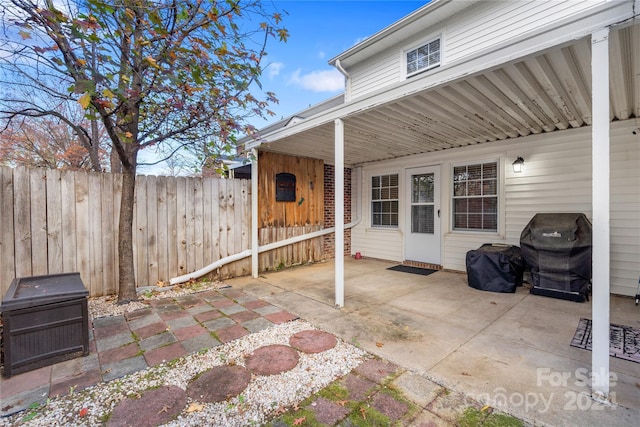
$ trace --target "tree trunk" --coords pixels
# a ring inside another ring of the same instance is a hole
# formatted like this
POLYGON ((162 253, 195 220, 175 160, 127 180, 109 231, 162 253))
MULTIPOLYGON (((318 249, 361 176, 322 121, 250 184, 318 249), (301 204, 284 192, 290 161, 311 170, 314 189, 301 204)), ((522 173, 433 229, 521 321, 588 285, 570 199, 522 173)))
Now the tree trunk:
POLYGON ((122 173, 122 164, 116 150, 112 148, 110 154, 110 172, 115 174, 118 173, 122 173))
POLYGON ((100 145, 99 143, 100 141, 98 123, 97 119, 91 119, 91 138, 89 150, 89 154, 93 170, 97 172, 103 172, 102 166, 100 162, 99 153, 100 145))
POLYGON ((123 302, 135 300, 137 296, 134 268, 133 243, 133 234, 132 230, 133 222, 135 189, 136 171, 135 166, 131 167, 122 167, 122 188, 119 221, 118 250, 119 278, 118 302, 123 302))

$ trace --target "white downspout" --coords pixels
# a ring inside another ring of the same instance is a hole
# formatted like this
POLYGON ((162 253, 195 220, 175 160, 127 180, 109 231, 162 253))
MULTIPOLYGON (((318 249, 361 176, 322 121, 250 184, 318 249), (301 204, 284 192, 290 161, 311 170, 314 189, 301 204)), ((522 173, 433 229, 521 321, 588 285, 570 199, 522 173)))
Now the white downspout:
POLYGON ((343 74, 346 80, 345 87, 345 91, 344 98, 347 103, 350 99, 350 90, 351 78, 349 74, 343 67, 339 59, 338 58, 335 62, 335 66, 341 74, 343 74))
MULTIPOLYGON (((223 258, 196 271, 170 279, 170 285, 175 285, 199 278, 227 264, 252 256, 254 252, 251 248, 239 253, 223 258)), ((258 247, 258 253, 261 253, 306 240, 311 239, 336 232, 336 226, 328 228, 264 245, 258 247)), ((361 191, 356 191, 356 218, 349 223, 344 225, 344 229, 349 229, 359 224, 361 220, 361 191)), ((359 184, 362 171, 359 166, 356 170, 356 179, 359 184)))

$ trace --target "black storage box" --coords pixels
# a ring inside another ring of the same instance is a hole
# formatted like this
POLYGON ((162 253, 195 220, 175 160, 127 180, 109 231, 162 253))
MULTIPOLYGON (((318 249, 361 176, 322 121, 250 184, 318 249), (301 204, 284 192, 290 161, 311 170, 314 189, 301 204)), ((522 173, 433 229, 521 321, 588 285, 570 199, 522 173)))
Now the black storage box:
POLYGON ((88 292, 81 281, 79 272, 14 279, 0 306, 2 314, 3 329, 2 334, 4 368, 3 375, 7 377, 72 358, 89 354, 88 308, 87 303, 88 292))
POLYGON ((466 266, 469 286, 480 290, 504 293, 512 293, 516 291, 517 286, 521 286, 525 265, 519 247, 511 245, 499 244, 485 244, 476 250, 468 251, 466 255, 466 266))
POLYGON ((520 243, 522 254, 527 266, 531 271, 532 285, 531 294, 541 295, 581 302, 587 300, 590 289, 592 270, 592 230, 591 223, 583 213, 539 213, 532 218, 521 234, 520 243))

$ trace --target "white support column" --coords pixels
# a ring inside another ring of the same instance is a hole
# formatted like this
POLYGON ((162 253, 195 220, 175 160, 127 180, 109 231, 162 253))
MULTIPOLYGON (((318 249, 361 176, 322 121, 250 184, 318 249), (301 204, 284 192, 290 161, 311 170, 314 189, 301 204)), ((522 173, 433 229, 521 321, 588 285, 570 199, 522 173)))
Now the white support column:
POLYGON ((253 278, 257 278, 259 274, 258 253, 259 246, 258 241, 258 152, 256 148, 252 149, 251 176, 251 257, 251 270, 253 278))
POLYGON ((340 119, 335 119, 335 148, 334 152, 335 164, 334 174, 335 190, 334 197, 335 201, 335 303, 337 307, 344 307, 344 122, 340 119))
POLYGON ((609 397, 609 334, 610 312, 610 151, 610 129, 609 114, 610 110, 609 93, 609 29, 602 29, 592 34, 592 110, 593 114, 592 135, 592 202, 593 220, 592 243, 593 247, 592 258, 592 366, 592 395, 595 399, 607 401, 609 397))

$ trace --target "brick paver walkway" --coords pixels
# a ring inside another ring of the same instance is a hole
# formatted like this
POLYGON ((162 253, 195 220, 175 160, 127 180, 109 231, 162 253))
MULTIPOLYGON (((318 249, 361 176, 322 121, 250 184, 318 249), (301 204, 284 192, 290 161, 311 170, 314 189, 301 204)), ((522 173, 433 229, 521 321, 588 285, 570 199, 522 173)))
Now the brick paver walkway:
POLYGON ((295 315, 240 291, 228 287, 174 298, 151 300, 148 308, 127 313, 123 315, 93 319, 90 325, 90 356, 81 357, 6 378, 0 378, 1 417, 24 409, 33 402, 40 402, 49 397, 64 396, 72 390, 78 391, 102 381, 109 381, 203 349, 210 348, 281 323, 297 319, 295 315))

